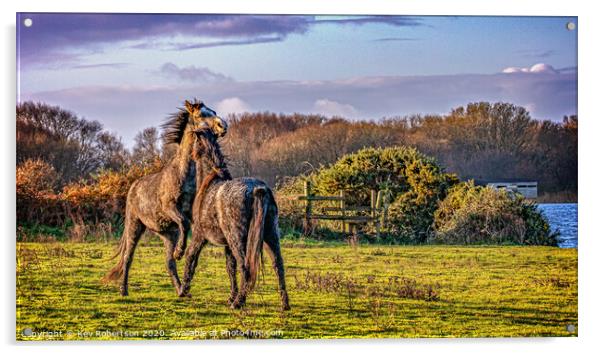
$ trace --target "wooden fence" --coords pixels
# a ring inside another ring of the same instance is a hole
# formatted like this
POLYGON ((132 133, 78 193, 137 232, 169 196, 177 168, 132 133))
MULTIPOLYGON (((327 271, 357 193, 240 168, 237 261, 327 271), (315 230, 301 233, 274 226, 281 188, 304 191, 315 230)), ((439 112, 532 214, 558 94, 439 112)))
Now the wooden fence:
POLYGON ((376 231, 376 236, 379 237, 381 228, 386 223, 386 211, 384 197, 384 193, 381 191, 371 190, 370 206, 359 206, 347 205, 346 200, 347 200, 345 191, 340 191, 338 196, 319 196, 312 193, 310 181, 306 181, 304 187, 304 195, 298 196, 298 200, 305 201, 305 216, 304 225, 305 233, 308 234, 312 232, 312 220, 328 220, 341 222, 341 232, 353 234, 357 232, 359 225, 368 224, 373 224, 376 231), (326 201, 335 202, 339 205, 335 207, 325 207, 319 209, 323 213, 318 214, 314 213, 313 209, 315 202, 324 202, 326 201))

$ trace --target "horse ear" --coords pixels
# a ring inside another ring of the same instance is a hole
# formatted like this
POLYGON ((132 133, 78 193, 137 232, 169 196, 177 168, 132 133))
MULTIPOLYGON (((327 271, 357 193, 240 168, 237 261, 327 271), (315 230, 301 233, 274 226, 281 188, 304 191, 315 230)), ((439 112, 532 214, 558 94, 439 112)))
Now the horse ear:
POLYGON ((186 110, 190 113, 192 113, 193 109, 193 104, 191 103, 187 100, 185 100, 185 106, 186 110))

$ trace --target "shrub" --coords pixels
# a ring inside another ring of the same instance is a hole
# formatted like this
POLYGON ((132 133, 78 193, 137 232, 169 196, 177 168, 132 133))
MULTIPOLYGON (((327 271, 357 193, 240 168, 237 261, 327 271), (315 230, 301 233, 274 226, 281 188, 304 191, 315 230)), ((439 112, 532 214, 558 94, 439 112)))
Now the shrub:
MULTIPOLYGON (((350 204, 368 205, 370 200, 370 190, 382 190, 389 202, 387 232, 395 243, 418 243, 426 241, 426 237, 433 222, 433 215, 439 200, 444 198, 448 188, 458 182, 455 175, 445 173, 442 167, 432 158, 422 154, 415 149, 403 146, 383 148, 365 148, 353 154, 346 155, 329 167, 324 167, 307 177, 311 182, 315 193, 321 195, 335 195, 341 190, 347 191, 350 204)), ((301 194, 303 178, 298 178, 279 187, 278 192, 286 195, 301 194)))
POLYGON ((161 161, 157 159, 154 163, 146 165, 136 165, 116 171, 112 170, 102 170, 89 179, 67 184, 59 194, 53 190, 56 186, 57 174, 52 166, 43 160, 28 160, 17 166, 16 179, 18 239, 23 240, 37 239, 38 236, 48 236, 55 239, 69 238, 74 241, 83 241, 89 239, 105 239, 118 231, 122 226, 125 203, 130 186, 137 179, 151 173, 157 172, 161 167, 161 161))
POLYGON ((41 223, 47 223, 56 213, 59 208, 58 198, 53 189, 55 188, 58 179, 58 175, 53 167, 46 162, 40 159, 28 159, 16 167, 16 173, 17 220, 21 222, 39 221, 41 223))
POLYGON ((123 219, 123 215, 125 211, 125 204, 128 192, 130 187, 134 181, 150 173, 158 172, 161 167, 161 162, 157 159, 154 164, 144 165, 134 165, 129 168, 120 171, 104 170, 93 176, 92 181, 73 183, 65 186, 61 196, 69 215, 76 224, 89 223, 99 224, 103 222, 118 223, 123 219))
POLYGON ((386 232, 395 243, 421 243, 426 241, 426 236, 433 221, 433 214, 440 199, 444 198, 448 188, 457 182, 455 175, 445 173, 443 169, 434 159, 419 152, 415 149, 402 146, 383 148, 367 148, 346 156, 337 161, 332 167, 321 170, 314 178, 317 192, 328 194, 333 194, 340 190, 345 190, 352 196, 357 196, 353 202, 365 205, 369 203, 370 189, 383 190, 390 203, 388 210, 388 221, 385 227, 386 232))
POLYGON ((447 196, 440 204, 435 213, 434 228, 430 241, 435 243, 456 244, 510 244, 533 245, 557 245, 556 234, 551 232, 549 224, 534 203, 528 201, 520 195, 501 190, 496 190, 489 187, 477 186, 472 181, 459 184, 452 188, 447 196))
POLYGON ((52 193, 58 178, 56 171, 50 164, 40 159, 29 159, 17 166, 16 173, 16 179, 17 193, 21 193, 27 195, 43 194, 52 193))

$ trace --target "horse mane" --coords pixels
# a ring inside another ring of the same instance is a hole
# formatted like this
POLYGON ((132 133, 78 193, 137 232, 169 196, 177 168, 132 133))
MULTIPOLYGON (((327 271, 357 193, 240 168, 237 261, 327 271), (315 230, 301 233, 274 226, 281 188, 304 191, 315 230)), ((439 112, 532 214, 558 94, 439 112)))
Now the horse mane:
MULTIPOLYGON (((161 126, 163 130, 162 137, 164 144, 169 144, 173 143, 178 144, 180 143, 184 134, 185 129, 189 119, 189 113, 185 107, 179 107, 177 112, 170 114, 161 126)), ((192 103, 195 104, 203 105, 203 102, 198 100, 194 98, 192 103)))
POLYGON ((161 126, 163 130, 162 137, 164 144, 173 144, 171 143, 179 144, 181 141, 189 118, 189 114, 184 108, 179 108, 179 111, 170 115, 161 126))
POLYGON ((197 141, 197 145, 193 151, 193 159, 200 161, 204 158, 207 159, 215 173, 215 177, 219 177, 227 180, 232 179, 231 175, 227 167, 226 159, 217 140, 217 136, 209 129, 196 130, 197 141))

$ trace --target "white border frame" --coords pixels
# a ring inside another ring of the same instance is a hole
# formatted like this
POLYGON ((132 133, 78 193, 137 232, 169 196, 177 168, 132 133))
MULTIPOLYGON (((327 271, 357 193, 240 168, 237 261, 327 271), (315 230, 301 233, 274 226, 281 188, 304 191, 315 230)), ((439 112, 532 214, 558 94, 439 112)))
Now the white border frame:
POLYGON ((600 339, 601 288, 597 271, 602 269, 600 251, 601 239, 598 235, 595 222, 599 220, 596 202, 602 200, 598 162, 602 129, 598 94, 602 59, 600 54, 601 22, 593 2, 580 1, 500 0, 479 1, 469 0, 430 0, 410 1, 372 0, 352 5, 346 0, 317 1, 225 0, 210 2, 183 0, 162 1, 158 0, 137 1, 109 0, 61 0, 45 1, 21 0, 17 3, 8 0, 2 2, 3 50, 1 68, 4 80, 0 97, 4 114, 0 130, 3 134, 1 159, 4 171, 0 176, 4 201, 0 215, 0 223, 3 227, 3 289, 0 293, 5 311, 0 326, 5 350, 32 353, 43 351, 66 353, 77 353, 83 350, 95 353, 117 350, 139 351, 147 353, 164 353, 167 349, 166 345, 178 345, 177 350, 209 350, 219 352, 244 351, 267 353, 278 352, 305 352, 323 348, 327 351, 365 351, 373 345, 386 352, 415 351, 458 353, 505 353, 515 351, 534 353, 563 353, 592 350, 600 339), (578 47, 580 133, 579 138, 579 185, 581 192, 579 201, 579 338, 463 339, 395 339, 373 340, 314 340, 242 341, 165 342, 151 341, 140 343, 127 342, 93 343, 70 342, 62 343, 15 343, 15 174, 15 126, 14 122, 15 86, 15 12, 137 12, 307 14, 389 14, 412 15, 483 15, 578 16, 579 36, 578 47))

